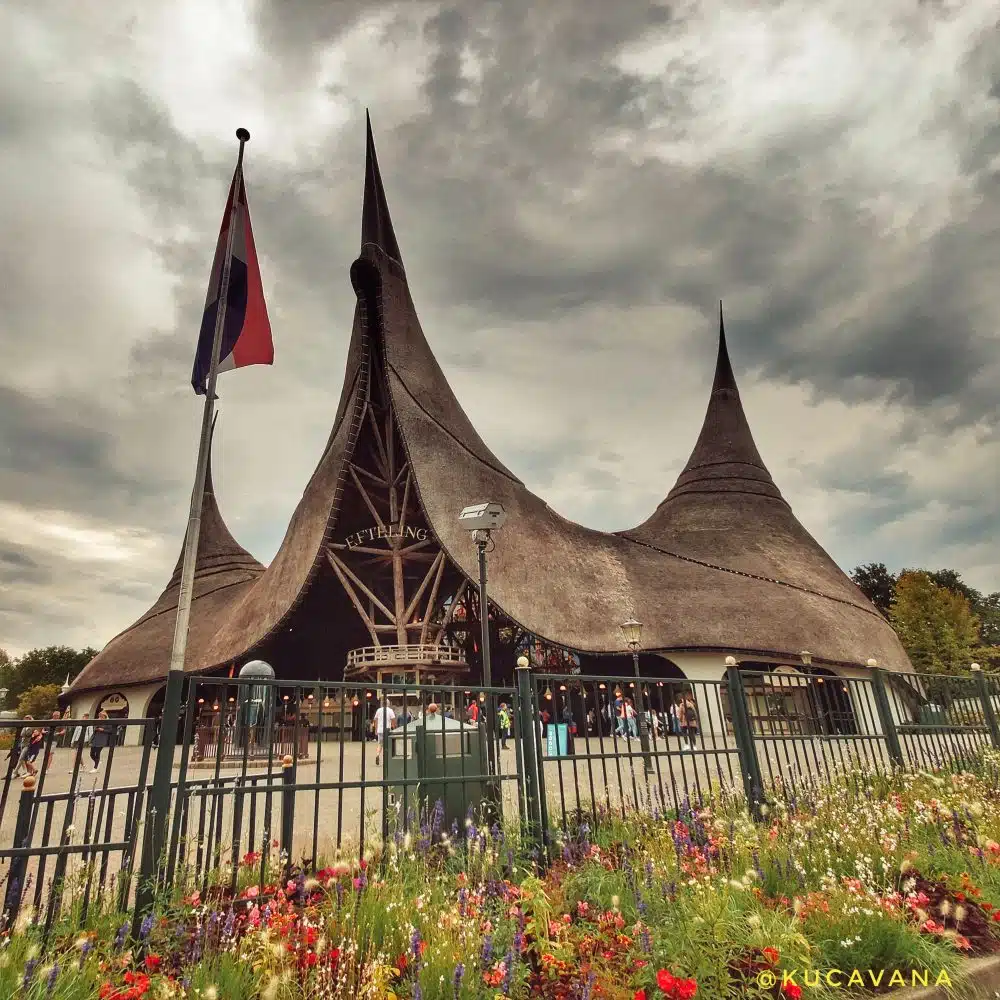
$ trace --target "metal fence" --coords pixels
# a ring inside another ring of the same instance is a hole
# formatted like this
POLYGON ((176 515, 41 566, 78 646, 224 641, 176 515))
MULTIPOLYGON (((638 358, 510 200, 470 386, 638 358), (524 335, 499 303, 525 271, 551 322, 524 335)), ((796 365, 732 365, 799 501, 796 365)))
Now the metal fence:
POLYGON ((70 723, 59 720, 0 720, 0 734, 8 748, 0 796, 0 863, 3 867, 3 908, 0 912, 0 927, 8 929, 27 900, 48 929, 66 904, 76 906, 84 920, 90 907, 111 891, 122 908, 128 905, 136 862, 136 848, 148 790, 147 782, 156 724, 149 720, 81 720, 70 723), (139 755, 134 783, 123 785, 110 784, 121 733, 139 730, 139 755), (51 790, 56 769, 68 771, 68 787, 51 790))
POLYGON ((19 731, 36 776, 17 781, 22 754, 11 752, 0 792, 0 864, 4 869, 4 922, 8 927, 25 904, 47 928, 67 906, 85 913, 95 904, 144 913, 157 885, 196 889, 205 896, 232 898, 252 883, 264 891, 293 865, 307 869, 420 841, 448 846, 493 823, 513 824, 544 849, 552 832, 607 815, 668 815, 694 802, 737 800, 759 818, 766 804, 783 795, 795 804, 840 772, 861 768, 887 774, 894 769, 961 765, 987 746, 1000 747, 1000 686, 993 676, 946 677, 873 671, 857 678, 794 670, 748 671, 730 666, 718 681, 534 673, 519 668, 516 685, 490 688, 369 683, 316 683, 190 677, 176 741, 164 732, 155 784, 153 765, 158 726, 155 720, 0 721, 0 733, 19 731), (95 754, 90 736, 100 728, 108 748, 95 754))

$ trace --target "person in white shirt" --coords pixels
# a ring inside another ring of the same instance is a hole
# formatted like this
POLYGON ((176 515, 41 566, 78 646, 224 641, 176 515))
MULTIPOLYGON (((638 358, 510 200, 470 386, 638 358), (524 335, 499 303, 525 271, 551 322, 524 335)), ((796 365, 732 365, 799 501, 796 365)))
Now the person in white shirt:
POLYGON ((384 697, 381 701, 381 707, 374 713, 374 718, 376 741, 376 753, 375 760, 376 766, 380 765, 384 731, 395 728, 396 722, 396 716, 394 712, 388 705, 387 701, 384 697))

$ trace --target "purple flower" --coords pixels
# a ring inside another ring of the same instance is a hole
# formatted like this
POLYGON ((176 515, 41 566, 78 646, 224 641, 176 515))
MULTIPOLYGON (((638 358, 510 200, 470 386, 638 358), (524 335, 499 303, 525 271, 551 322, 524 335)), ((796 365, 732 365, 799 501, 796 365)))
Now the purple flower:
POLYGON ((48 976, 47 981, 47 993, 51 993, 54 989, 57 978, 60 970, 58 963, 54 963, 48 976))
POLYGON ((118 931, 114 943, 115 950, 120 950, 124 945, 125 940, 130 928, 130 922, 126 920, 121 926, 118 931))
POLYGON ((410 949, 414 959, 419 958, 420 951, 421 937, 419 930, 415 927, 411 935, 410 944, 410 949))
POLYGON ((38 963, 37 960, 32 959, 26 962, 22 982, 22 991, 26 992, 29 987, 38 963))
POLYGON ((461 988, 462 980, 464 976, 465 970, 464 964, 460 963, 455 967, 453 979, 454 991, 455 1000, 458 1000, 461 988))
POLYGON ((509 950, 505 958, 505 973, 502 986, 502 991, 504 996, 509 996, 512 982, 515 959, 515 951, 509 950))
POLYGON ((488 967, 492 959, 493 949, 492 936, 488 934, 484 937, 481 953, 481 964, 484 969, 488 967))
POLYGON ((149 935, 153 927, 155 920, 154 914, 150 913, 144 918, 140 927, 140 940, 145 940, 149 935))

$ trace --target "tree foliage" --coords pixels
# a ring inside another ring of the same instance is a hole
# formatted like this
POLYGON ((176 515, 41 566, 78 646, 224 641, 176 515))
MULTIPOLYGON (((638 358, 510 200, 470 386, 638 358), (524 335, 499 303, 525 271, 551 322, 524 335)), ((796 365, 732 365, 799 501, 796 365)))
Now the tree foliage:
POLYGON ((890 610, 890 619, 916 671, 930 673, 952 674, 963 673, 968 669, 979 641, 979 624, 965 596, 936 583, 930 574, 924 571, 905 570, 898 577, 890 610))
POLYGON ((51 646, 32 650, 13 660, 5 669, 0 662, 0 679, 4 687, 8 688, 8 703, 13 704, 26 692, 33 687, 51 685, 61 688, 67 677, 72 681, 98 652, 92 648, 77 650, 67 646, 51 646))
POLYGON ((41 684, 33 687, 22 693, 18 701, 17 713, 21 717, 29 715, 37 720, 49 718, 59 707, 58 700, 62 686, 58 684, 41 684))
POLYGON ((884 563, 871 563, 856 567, 851 574, 851 579, 882 614, 888 618, 895 590, 896 578, 887 568, 884 563))

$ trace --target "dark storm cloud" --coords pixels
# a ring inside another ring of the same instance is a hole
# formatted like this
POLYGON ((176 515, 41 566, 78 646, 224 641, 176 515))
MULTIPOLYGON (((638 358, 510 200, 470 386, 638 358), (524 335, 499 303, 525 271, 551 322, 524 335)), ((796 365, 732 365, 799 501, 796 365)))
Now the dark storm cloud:
POLYGON ((52 582, 54 574, 51 568, 42 566, 26 548, 15 544, 6 543, 0 540, 0 585, 20 586, 33 585, 44 585, 52 582))
POLYGON ((142 504, 144 518, 156 509, 156 499, 171 482, 143 480, 121 469, 116 457, 117 414, 97 407, 91 398, 49 396, 42 398, 22 392, 9 386, 0 385, 0 459, 5 473, 0 478, 0 500, 30 508, 73 510, 99 508, 106 514, 142 504))

